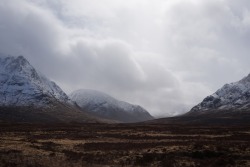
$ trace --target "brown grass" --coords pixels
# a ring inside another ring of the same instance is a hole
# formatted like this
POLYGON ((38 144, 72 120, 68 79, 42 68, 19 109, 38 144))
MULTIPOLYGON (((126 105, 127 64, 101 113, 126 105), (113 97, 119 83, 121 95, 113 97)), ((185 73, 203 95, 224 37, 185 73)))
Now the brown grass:
POLYGON ((246 126, 223 127, 167 125, 150 125, 128 124, 92 124, 70 125, 56 125, 52 126, 40 125, 24 125, 26 124, 13 125, 1 124, 0 131, 0 167, 25 166, 49 166, 53 167, 84 166, 162 166, 189 167, 194 166, 248 166, 250 163, 250 127, 246 126))

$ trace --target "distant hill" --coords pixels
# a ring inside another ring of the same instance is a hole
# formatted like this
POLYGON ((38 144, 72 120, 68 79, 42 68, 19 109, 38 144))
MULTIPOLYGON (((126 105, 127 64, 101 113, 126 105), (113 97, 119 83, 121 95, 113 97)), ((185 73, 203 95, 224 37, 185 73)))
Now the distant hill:
POLYGON ((137 105, 130 104, 126 102, 120 101, 102 92, 101 92, 94 90, 82 89, 72 92, 69 96, 72 100, 76 102, 81 109, 88 111, 92 114, 100 117, 126 123, 133 122, 137 122, 149 120, 153 119, 153 117, 144 109, 141 106, 137 105))

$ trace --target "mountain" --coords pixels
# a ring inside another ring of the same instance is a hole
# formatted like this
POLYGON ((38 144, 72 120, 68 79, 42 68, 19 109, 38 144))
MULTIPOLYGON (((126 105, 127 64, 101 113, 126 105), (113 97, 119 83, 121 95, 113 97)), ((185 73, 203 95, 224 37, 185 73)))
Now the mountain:
POLYGON ((106 94, 95 90, 82 89, 73 92, 68 96, 72 99, 71 100, 76 102, 83 110, 87 110, 88 111, 92 114, 103 118, 114 120, 127 123, 130 122, 137 122, 149 120, 153 119, 153 117, 144 109, 141 106, 137 105, 133 105, 126 102, 120 101, 106 94))
POLYGON ((242 110, 249 110, 250 108, 250 73, 248 76, 237 82, 232 83, 224 85, 221 89, 217 90, 214 94, 211 95, 206 97, 203 101, 191 109, 191 111, 187 114, 198 114, 205 113, 212 110, 222 111, 229 110, 235 110, 233 111, 242 110))
POLYGON ((1 54, 0 57, 0 121, 29 122, 88 122, 94 122, 98 121, 98 120, 82 111, 80 111, 75 107, 73 102, 69 98, 56 83, 52 82, 39 72, 22 56, 14 57, 1 54))
POLYGON ((25 106, 44 107, 48 107, 50 102, 54 100, 64 103, 71 103, 67 95, 53 82, 49 80, 43 75, 35 70, 26 59, 22 56, 14 57, 9 56, 7 57, 0 57, 0 106, 25 106))
POLYGON ((183 115, 175 117, 169 118, 164 118, 152 121, 150 123, 190 123, 197 124, 195 123, 202 124, 250 124, 250 73, 248 76, 237 82, 232 83, 224 85, 221 89, 217 90, 213 95, 208 96, 200 103, 192 108, 190 111, 183 115))

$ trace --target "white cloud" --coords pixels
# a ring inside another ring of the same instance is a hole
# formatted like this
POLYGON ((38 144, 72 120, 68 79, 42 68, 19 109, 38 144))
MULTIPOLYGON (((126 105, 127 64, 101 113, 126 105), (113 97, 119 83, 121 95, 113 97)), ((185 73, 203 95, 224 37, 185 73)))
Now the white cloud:
POLYGON ((250 70, 248 63, 250 61, 248 44, 249 38, 250 3, 245 0, 234 1, 216 0, 158 0, 154 1, 146 0, 105 0, 101 1, 93 0, 52 1, 48 0, 26 0, 22 1, 2 0, 0 4, 0 52, 16 55, 23 54, 41 71, 54 80, 67 92, 80 88, 89 88, 101 90, 123 100, 142 105, 154 115, 172 115, 184 112, 225 83, 235 81, 248 74, 250 70))

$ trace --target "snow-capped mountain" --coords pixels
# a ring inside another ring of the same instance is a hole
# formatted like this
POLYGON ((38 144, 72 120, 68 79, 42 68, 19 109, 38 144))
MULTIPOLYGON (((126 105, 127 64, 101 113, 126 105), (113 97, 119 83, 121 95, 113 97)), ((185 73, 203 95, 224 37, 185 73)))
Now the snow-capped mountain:
POLYGON ((15 57, 6 55, 0 54, 0 121, 7 122, 19 122, 42 123, 51 122, 49 123, 62 122, 106 122, 106 120, 103 120, 90 115, 83 111, 80 111, 77 107, 62 90, 62 89, 53 82, 48 79, 42 74, 36 71, 34 67, 22 56, 15 57))
POLYGON ((126 102, 120 101, 104 93, 94 90, 84 89, 79 90, 75 91, 69 95, 72 101, 76 102, 80 108, 84 109, 90 112, 95 115, 108 119, 117 120, 117 121, 126 122, 136 122, 148 120, 153 119, 153 117, 144 109, 141 106, 137 105, 133 105, 126 102))
POLYGON ((43 75, 35 70, 35 68, 22 56, 15 57, 11 56, 0 56, 0 106, 28 106, 41 107, 45 107, 53 100, 57 100, 64 103, 71 103, 67 95, 53 82, 48 79, 43 75))
POLYGON ((155 120, 150 121, 147 123, 174 124, 192 124, 215 125, 249 125, 250 121, 250 73, 248 76, 237 82, 232 83, 224 85, 221 89, 218 90, 213 94, 207 97, 200 103, 194 107, 188 112, 186 114, 174 117, 163 118, 155 120))
POLYGON ((236 82, 229 84, 224 85, 221 89, 218 90, 213 94, 205 98, 201 103, 194 107, 191 111, 191 113, 200 111, 203 112, 210 110, 242 110, 249 109, 250 107, 250 73, 248 76, 237 82, 236 82))

